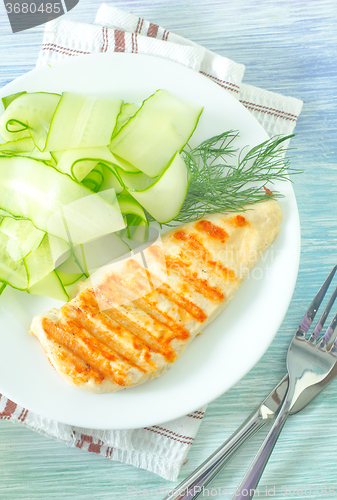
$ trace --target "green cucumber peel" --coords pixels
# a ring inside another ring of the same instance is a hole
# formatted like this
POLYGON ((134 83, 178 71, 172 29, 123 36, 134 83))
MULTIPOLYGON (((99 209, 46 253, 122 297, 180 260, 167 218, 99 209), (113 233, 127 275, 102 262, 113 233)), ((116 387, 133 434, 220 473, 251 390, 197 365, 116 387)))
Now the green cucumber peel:
POLYGON ((83 274, 83 276, 76 281, 76 282, 69 285, 67 285, 64 287, 70 299, 73 298, 74 293, 81 282, 84 280, 85 276, 83 274))
POLYGON ((47 138, 49 132, 50 124, 52 118, 56 107, 60 99, 60 95, 51 93, 39 92, 34 93, 23 93, 10 103, 3 114, 0 119, 0 133, 6 141, 10 141, 14 138, 17 139, 31 137, 35 145, 40 151, 44 151, 47 138))
POLYGON ((13 153, 28 152, 32 151, 35 147, 34 141, 33 141, 31 137, 28 137, 19 139, 11 141, 10 141, 0 144, 0 151, 9 152, 13 153))
POLYGON ((158 178, 151 184, 144 189, 128 189, 129 194, 134 197, 153 218, 160 223, 165 223, 169 222, 178 215, 186 197, 189 184, 189 178, 186 164, 177 151, 166 168, 158 178))
POLYGON ((46 151, 63 151, 67 150, 106 146, 110 143, 112 134, 123 102, 123 100, 96 97, 72 93, 68 92, 64 92, 56 108, 51 121, 46 143, 46 151))
POLYGON ((7 249, 9 254, 13 260, 18 261, 24 258, 31 252, 37 249, 41 243, 45 235, 43 231, 36 229, 32 222, 26 219, 16 219, 9 217, 4 217, 0 226, 0 231, 6 235, 9 239, 9 244, 12 240, 12 247, 15 252, 14 243, 17 246, 16 257, 12 254, 7 245, 7 249))
POLYGON ((46 296, 66 303, 69 299, 69 295, 65 287, 59 277, 56 271, 52 271, 42 279, 26 290, 30 294, 44 296, 46 296))
POLYGON ((104 181, 104 177, 102 169, 102 164, 97 164, 96 168, 95 168, 85 177, 81 183, 82 184, 89 189, 90 189, 96 193, 99 191, 104 181))
POLYGON ((115 159, 112 154, 106 146, 101 147, 78 149, 65 151, 59 158, 56 166, 58 170, 69 175, 74 178, 77 182, 81 182, 99 163, 103 164, 110 168, 115 164, 115 159))
POLYGON ((31 158, 37 160, 43 161, 47 164, 52 164, 52 158, 49 152, 41 152, 38 148, 34 146, 34 150, 27 152, 2 151, 0 149, 0 156, 7 157, 17 156, 18 157, 24 157, 31 158))
POLYGON ((72 179, 66 174, 62 174, 53 167, 47 165, 41 161, 25 158, 10 157, 12 158, 0 158, 0 208, 6 212, 13 214, 16 218, 25 218, 30 220, 36 228, 65 240, 69 240, 69 233, 73 244, 79 244, 125 227, 114 192, 110 189, 112 198, 106 201, 106 192, 96 194, 72 179))
POLYGON ((124 125, 113 139, 110 146, 111 151, 149 176, 154 178, 160 175, 176 151, 181 151, 195 130, 203 108, 195 104, 179 98, 166 90, 158 90, 144 101, 134 116, 124 125))
POLYGON ((147 219, 145 222, 142 218, 137 215, 133 214, 126 215, 127 225, 125 229, 119 232, 120 236, 129 240, 128 244, 132 247, 134 246, 133 242, 139 242, 144 243, 148 241, 149 235, 149 223, 147 219))
MULTIPOLYGON (((148 221, 145 213, 143 208, 140 203, 139 203, 129 194, 124 192, 116 197, 117 198, 122 215, 130 215, 135 216, 139 219, 143 221, 148 226, 148 221)), ((138 225, 140 224, 135 224, 138 225)))
POLYGON ((116 125, 112 135, 111 140, 113 139, 113 138, 120 130, 138 110, 139 109, 139 105, 132 103, 123 103, 120 114, 119 115, 117 119, 116 125))
POLYGON ((105 164, 101 164, 103 179, 102 183, 99 189, 99 192, 114 189, 117 194, 117 195, 123 191, 123 185, 122 185, 120 177, 117 172, 115 167, 113 168, 105 164))
POLYGON ((130 247, 117 232, 113 233, 107 234, 95 240, 86 243, 82 245, 73 246, 71 249, 71 255, 61 265, 57 267, 57 272, 62 273, 66 273, 70 275, 69 282, 74 274, 83 274, 87 278, 91 275, 93 271, 122 256, 130 251, 130 247))
POLYGON ((4 106, 5 110, 6 110, 11 103, 12 102, 17 98, 22 95, 28 93, 25 91, 21 91, 23 92, 20 92, 6 96, 2 98, 2 102, 4 106))
POLYGON ((69 245, 64 241, 51 238, 46 234, 37 249, 31 252, 24 260, 27 271, 29 288, 40 281, 53 271, 54 271, 56 263, 61 259, 65 260, 69 254, 69 245), (54 245, 56 241, 57 245, 54 245))
MULTIPOLYGON (((121 168, 124 172, 129 173, 142 173, 141 171, 122 158, 117 155, 113 153, 113 155, 114 159, 113 164, 116 165, 121 168)), ((110 146, 108 146, 108 147, 111 152, 110 147, 110 146)))
MULTIPOLYGON (((29 127, 28 124, 15 119, 11 119, 6 122, 5 127, 6 131, 10 133, 18 133, 26 131, 28 132, 29 127), (15 127, 16 124, 21 125, 21 128, 19 128, 15 127), (10 126, 11 124, 13 127, 13 129, 9 128, 10 126)), ((29 133, 25 136, 28 137, 29 137, 29 133)))
POLYGON ((59 272, 57 268, 56 270, 55 270, 60 280, 64 286, 68 286, 72 285, 76 283, 83 277, 85 277, 84 273, 68 273, 60 271, 59 272))
POLYGON ((158 176, 155 180, 142 172, 136 172, 132 173, 126 172, 122 169, 116 166, 116 172, 118 176, 119 180, 122 185, 127 191, 136 190, 141 190, 146 189, 155 183, 159 177, 158 176))

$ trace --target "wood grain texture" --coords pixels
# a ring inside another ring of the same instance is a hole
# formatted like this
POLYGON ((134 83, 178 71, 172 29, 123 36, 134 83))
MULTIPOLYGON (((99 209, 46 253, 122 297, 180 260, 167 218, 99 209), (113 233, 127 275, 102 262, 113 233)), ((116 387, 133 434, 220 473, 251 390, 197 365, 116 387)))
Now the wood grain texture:
MULTIPOLYGON (((288 344, 303 313, 323 278, 337 261, 337 162, 336 158, 337 98, 337 8, 335 0, 308 1, 276 0, 238 0, 234 3, 221 0, 154 0, 127 0, 113 2, 116 6, 157 23, 210 49, 246 65, 244 82, 303 99, 304 106, 296 128, 297 136, 291 141, 295 149, 292 166, 305 169, 304 175, 296 177, 294 187, 298 202, 302 232, 302 248, 300 269, 292 303, 276 338, 263 358, 245 378, 227 393, 209 405, 206 416, 180 475, 180 481, 187 475, 227 438, 285 373, 285 357, 288 344)), ((123 499, 128 497, 127 487, 134 487, 144 491, 137 498, 163 498, 165 489, 174 485, 148 472, 72 449, 2 420, 0 426, 0 500, 46 500, 123 499)), ((325 498, 323 487, 334 488, 337 497, 336 461, 337 457, 337 384, 336 380, 310 405, 287 423, 260 483, 260 497, 265 497, 265 488, 276 488, 275 498, 325 498), (282 486, 295 488, 286 493, 282 486), (301 494, 300 487, 308 489, 301 494)), ((11 33, 2 2, 0 8, 0 86, 4 85, 34 67, 42 40, 43 27, 16 34, 11 33)), ((229 498, 242 477, 254 452, 266 433, 262 431, 216 479, 209 488, 210 497, 229 498), (221 487, 221 495, 215 491, 221 487)), ((86 22, 93 22, 100 0, 80 0, 78 6, 69 13, 69 18, 86 22)))

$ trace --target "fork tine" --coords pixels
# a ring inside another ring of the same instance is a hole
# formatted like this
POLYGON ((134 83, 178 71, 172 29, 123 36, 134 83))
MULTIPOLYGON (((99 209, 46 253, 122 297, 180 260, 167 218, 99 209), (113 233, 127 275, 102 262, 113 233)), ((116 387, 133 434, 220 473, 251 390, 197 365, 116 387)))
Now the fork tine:
MULTIPOLYGON (((336 313, 325 334, 322 338, 319 344, 320 349, 325 349, 327 345, 332 341, 330 340, 334 340, 334 335, 336 331, 337 323, 337 313, 336 313)), ((336 339, 334 344, 336 344, 336 339)))
MULTIPOLYGON (((318 338, 321 331, 322 330, 328 315, 336 299, 337 295, 337 286, 332 295, 321 316, 309 340, 309 341, 315 343, 318 338)), ((327 335, 327 331, 325 335, 327 335)), ((327 340, 330 340, 330 336, 329 339, 327 340)), ((330 326, 328 329, 329 330, 330 326)))
POLYGON ((335 355, 337 355, 337 339, 336 339, 333 344, 331 348, 330 349, 330 353, 331 353, 335 355))
POLYGON ((324 297, 335 274, 337 269, 337 264, 332 270, 320 289, 315 297, 306 313, 301 322, 295 335, 298 338, 305 338, 306 335, 310 327, 320 305, 324 297))

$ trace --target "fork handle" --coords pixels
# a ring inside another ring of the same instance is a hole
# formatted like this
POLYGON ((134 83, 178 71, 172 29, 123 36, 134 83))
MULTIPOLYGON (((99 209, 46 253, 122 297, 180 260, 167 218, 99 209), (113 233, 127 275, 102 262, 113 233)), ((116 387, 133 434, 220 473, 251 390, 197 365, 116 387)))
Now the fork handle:
POLYGON ((197 498, 202 492, 204 487, 211 481, 234 456, 241 446, 247 441, 267 422, 268 418, 262 415, 260 408, 254 411, 230 437, 227 441, 223 444, 211 455, 189 476, 184 480, 170 493, 162 500, 189 500, 197 498))
POLYGON ((257 486, 279 436, 289 414, 292 403, 292 401, 286 398, 282 407, 276 418, 274 423, 268 434, 255 457, 245 476, 239 486, 236 490, 231 500, 247 500, 252 499, 257 490, 257 486))

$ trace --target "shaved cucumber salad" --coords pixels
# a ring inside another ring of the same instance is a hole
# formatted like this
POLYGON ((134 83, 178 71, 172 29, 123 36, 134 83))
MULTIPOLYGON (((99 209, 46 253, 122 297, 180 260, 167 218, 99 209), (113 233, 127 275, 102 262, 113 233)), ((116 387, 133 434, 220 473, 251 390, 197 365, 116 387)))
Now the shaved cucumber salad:
POLYGON ((101 265, 93 256, 101 253, 102 247, 107 248, 106 263, 130 251, 127 241, 123 236, 132 228, 132 237, 145 242, 150 218, 162 224, 177 217, 185 200, 190 180, 190 174, 186 161, 181 154, 197 125, 203 109, 194 103, 184 100, 165 90, 158 90, 141 103, 126 103, 121 100, 65 92, 61 95, 43 92, 21 92, 2 98, 5 110, 0 118, 0 134, 4 142, 0 146, 0 295, 7 285, 26 292, 67 301, 78 283, 101 265))

